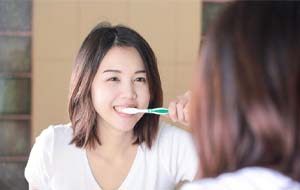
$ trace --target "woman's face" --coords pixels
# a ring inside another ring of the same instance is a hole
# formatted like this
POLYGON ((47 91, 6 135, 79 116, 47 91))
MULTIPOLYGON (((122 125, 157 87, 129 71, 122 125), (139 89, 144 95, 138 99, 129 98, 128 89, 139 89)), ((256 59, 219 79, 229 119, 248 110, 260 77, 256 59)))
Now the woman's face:
POLYGON ((144 114, 138 114, 132 115, 123 113, 119 111, 122 108, 131 107, 143 109, 148 108, 150 99, 150 95, 148 83, 145 68, 142 60, 136 49, 131 47, 119 47, 115 46, 109 50, 103 59, 92 83, 91 92, 93 104, 98 115, 98 123, 100 126, 109 127, 122 131, 131 131, 135 125, 144 114))

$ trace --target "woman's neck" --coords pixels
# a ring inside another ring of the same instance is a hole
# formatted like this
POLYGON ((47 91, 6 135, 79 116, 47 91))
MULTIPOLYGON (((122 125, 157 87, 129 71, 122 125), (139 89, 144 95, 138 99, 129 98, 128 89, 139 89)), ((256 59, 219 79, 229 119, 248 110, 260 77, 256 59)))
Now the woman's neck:
POLYGON ((97 128, 97 134, 100 139, 101 145, 97 145, 95 149, 96 153, 100 156, 107 159, 113 159, 120 158, 125 157, 123 156, 129 154, 138 146, 134 145, 133 146, 134 139, 133 130, 129 131, 121 131, 114 128, 110 126, 106 123, 99 123, 98 127, 97 128))

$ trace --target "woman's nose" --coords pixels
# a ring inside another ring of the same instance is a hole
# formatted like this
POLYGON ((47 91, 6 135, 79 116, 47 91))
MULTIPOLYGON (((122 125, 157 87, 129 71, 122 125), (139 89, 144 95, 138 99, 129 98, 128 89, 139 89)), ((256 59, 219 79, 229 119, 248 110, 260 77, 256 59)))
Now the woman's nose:
POLYGON ((137 95, 136 90, 134 86, 134 84, 131 80, 130 82, 128 81, 129 82, 124 82, 122 85, 122 96, 123 98, 132 99, 136 99, 137 95))

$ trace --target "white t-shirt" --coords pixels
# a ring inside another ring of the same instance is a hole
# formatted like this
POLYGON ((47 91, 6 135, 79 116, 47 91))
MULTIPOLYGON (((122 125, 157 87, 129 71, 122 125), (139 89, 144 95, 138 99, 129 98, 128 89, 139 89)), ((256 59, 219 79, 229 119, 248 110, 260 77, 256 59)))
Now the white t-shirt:
MULTIPOLYGON (((161 122, 158 136, 150 151, 144 143, 139 145, 135 159, 127 176, 119 188, 119 190, 169 190, 174 189, 176 184, 185 180, 192 181, 197 173, 198 161, 195 148, 190 134, 182 129, 162 123, 161 122)), ((44 130, 36 140, 35 144, 32 149, 25 171, 25 176, 28 182, 41 190, 101 190, 100 184, 98 184, 93 176, 89 166, 85 150, 69 144, 72 137, 72 129, 70 124, 64 125, 51 126, 44 130)))
POLYGON ((215 178, 211 178, 203 179, 184 185, 180 190, 300 190, 300 183, 294 181, 290 178, 276 171, 270 169, 259 167, 246 167, 248 168, 241 169, 235 172, 229 173, 225 173, 215 178))

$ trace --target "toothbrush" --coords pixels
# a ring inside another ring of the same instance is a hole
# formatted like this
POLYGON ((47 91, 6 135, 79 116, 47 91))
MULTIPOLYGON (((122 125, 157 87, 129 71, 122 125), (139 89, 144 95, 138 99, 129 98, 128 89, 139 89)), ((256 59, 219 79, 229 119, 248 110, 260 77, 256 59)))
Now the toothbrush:
POLYGON ((129 108, 125 108, 121 110, 121 112, 129 114, 145 113, 153 114, 162 115, 168 114, 168 109, 164 108, 160 108, 146 109, 129 108))

